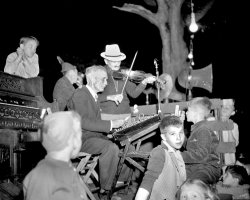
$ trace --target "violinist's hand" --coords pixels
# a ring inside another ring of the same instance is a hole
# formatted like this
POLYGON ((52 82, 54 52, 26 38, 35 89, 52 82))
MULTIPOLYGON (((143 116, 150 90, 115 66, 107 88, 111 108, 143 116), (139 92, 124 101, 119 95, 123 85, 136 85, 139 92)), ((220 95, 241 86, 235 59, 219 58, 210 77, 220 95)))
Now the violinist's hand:
POLYGON ((112 123, 112 130, 114 128, 118 128, 122 126, 125 122, 125 120, 112 120, 111 125, 112 123))
POLYGON ((111 139, 113 138, 113 135, 112 134, 108 134, 107 137, 111 139))
POLYGON ((156 81, 156 77, 154 76, 150 76, 146 78, 142 81, 142 84, 147 85, 145 84, 149 84, 147 83, 151 84, 156 81))
POLYGON ((120 104, 123 99, 123 94, 117 94, 115 95, 111 95, 107 96, 107 100, 114 101, 117 105, 120 104))

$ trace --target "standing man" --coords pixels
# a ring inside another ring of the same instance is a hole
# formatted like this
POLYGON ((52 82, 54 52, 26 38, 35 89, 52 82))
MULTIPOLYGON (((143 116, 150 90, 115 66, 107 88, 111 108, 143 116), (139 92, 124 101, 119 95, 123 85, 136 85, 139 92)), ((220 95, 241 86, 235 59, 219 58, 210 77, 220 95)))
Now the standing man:
POLYGON ((97 100, 98 96, 97 93, 102 92, 107 84, 107 73, 105 68, 101 66, 94 65, 86 69, 86 74, 87 84, 83 86, 75 91, 71 100, 70 108, 76 111, 81 115, 82 119, 82 133, 83 131, 82 140, 82 146, 81 151, 86 152, 92 154, 101 154, 99 160, 99 171, 101 190, 101 195, 104 196, 108 193, 111 188, 114 177, 116 172, 119 159, 119 149, 117 145, 110 141, 107 135, 113 128, 117 128, 123 125, 125 121, 123 120, 102 120, 100 114, 101 112, 99 104, 97 100))
POLYGON ((61 63, 62 69, 61 71, 63 75, 56 83, 53 92, 53 98, 54 102, 57 102, 58 104, 59 111, 62 111, 67 110, 68 104, 75 90, 75 87, 72 85, 77 82, 78 72, 76 66, 74 66, 71 64, 67 62, 63 62, 61 63))
POLYGON ((121 61, 123 61, 126 57, 125 53, 120 52, 120 47, 116 44, 112 44, 110 45, 106 45, 105 51, 100 54, 104 59, 106 65, 105 67, 107 71, 108 75, 107 85, 104 90, 99 96, 98 99, 100 102, 102 113, 109 118, 113 115, 117 115, 115 117, 121 118, 125 118, 131 114, 129 96, 133 98, 137 98, 143 91, 148 83, 153 83, 156 77, 152 76, 145 78, 138 86, 130 81, 127 82, 123 92, 122 90, 125 84, 125 80, 116 80, 113 76, 113 72, 120 70, 121 61))

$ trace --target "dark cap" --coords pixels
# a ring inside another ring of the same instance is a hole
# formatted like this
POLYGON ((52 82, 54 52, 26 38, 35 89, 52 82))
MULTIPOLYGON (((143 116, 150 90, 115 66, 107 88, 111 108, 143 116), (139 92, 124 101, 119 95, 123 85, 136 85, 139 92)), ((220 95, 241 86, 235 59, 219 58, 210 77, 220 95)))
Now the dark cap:
POLYGON ((72 64, 65 62, 63 62, 62 65, 62 70, 61 71, 62 73, 70 70, 75 70, 76 68, 77 67, 72 65, 72 64))

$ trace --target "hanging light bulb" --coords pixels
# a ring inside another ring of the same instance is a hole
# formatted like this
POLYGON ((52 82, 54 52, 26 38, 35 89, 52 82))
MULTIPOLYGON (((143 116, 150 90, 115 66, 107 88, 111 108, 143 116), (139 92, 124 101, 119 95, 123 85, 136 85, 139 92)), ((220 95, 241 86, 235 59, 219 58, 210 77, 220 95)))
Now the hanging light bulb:
POLYGON ((188 58, 191 59, 193 59, 193 52, 191 50, 189 54, 188 53, 188 58))
POLYGON ((191 13, 191 23, 189 27, 189 30, 194 33, 195 32, 197 32, 198 28, 198 26, 195 20, 195 14, 193 13, 191 13))
POLYGON ((189 28, 190 31, 194 33, 195 32, 197 32, 198 28, 198 26, 195 19, 195 13, 193 11, 193 4, 191 0, 191 22, 189 28))

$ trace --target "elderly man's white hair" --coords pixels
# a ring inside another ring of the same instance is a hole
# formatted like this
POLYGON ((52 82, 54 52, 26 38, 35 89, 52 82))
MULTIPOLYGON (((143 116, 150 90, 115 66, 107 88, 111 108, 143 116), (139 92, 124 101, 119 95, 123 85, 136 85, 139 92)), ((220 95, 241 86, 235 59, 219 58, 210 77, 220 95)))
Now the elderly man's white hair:
POLYGON ((98 72, 101 72, 99 71, 106 73, 107 73, 106 69, 104 69, 106 68, 100 65, 93 65, 91 66, 86 69, 85 76, 86 74, 87 83, 89 83, 93 81, 91 80, 95 80, 98 75, 97 71, 98 72))

